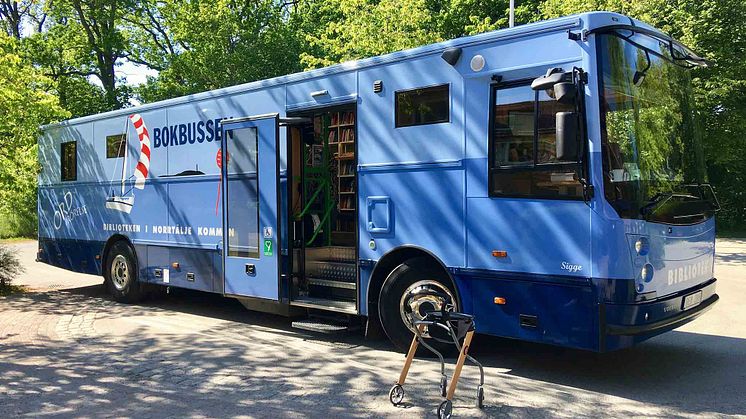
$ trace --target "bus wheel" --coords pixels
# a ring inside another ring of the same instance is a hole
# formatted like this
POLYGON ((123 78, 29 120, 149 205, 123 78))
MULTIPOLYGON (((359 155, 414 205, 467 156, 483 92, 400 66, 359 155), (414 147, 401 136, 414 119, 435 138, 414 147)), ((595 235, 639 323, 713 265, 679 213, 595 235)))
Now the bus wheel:
POLYGON ((133 303, 139 301, 143 296, 142 286, 139 282, 134 253, 131 247, 125 241, 118 241, 112 245, 112 247, 108 253, 104 271, 105 282, 109 291, 116 301, 124 303, 133 303))
MULTIPOLYGON (((421 320, 428 311, 438 311, 445 306, 447 311, 454 311, 458 309, 454 291, 447 285, 449 281, 446 275, 438 269, 432 268, 428 260, 420 258, 408 261, 400 265, 389 274, 382 288, 379 300, 379 314, 382 326, 386 334, 397 349, 404 351, 408 349, 413 337, 414 331, 412 320, 421 320), (450 296, 453 305, 447 305, 443 298, 429 295, 423 296, 416 293, 426 289, 450 296)), ((433 339, 427 339, 428 344, 445 354, 452 354, 455 350, 455 345, 441 342, 433 339)), ((425 337, 433 336, 450 342, 451 338, 445 330, 425 330, 425 337)), ((420 352, 422 345, 417 354, 427 355, 429 351, 420 352)))

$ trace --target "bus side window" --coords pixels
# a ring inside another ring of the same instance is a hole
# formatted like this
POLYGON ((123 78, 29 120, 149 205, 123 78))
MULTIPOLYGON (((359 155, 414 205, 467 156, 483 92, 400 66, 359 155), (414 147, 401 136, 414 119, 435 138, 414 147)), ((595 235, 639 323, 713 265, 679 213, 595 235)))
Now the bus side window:
POLYGON ((111 135, 106 137, 106 159, 119 158, 123 158, 125 154, 126 146, 127 143, 126 134, 120 134, 116 135, 111 135))
POLYGON ((61 181, 73 181, 77 180, 77 141, 69 141, 61 144, 61 181))
POLYGON ((448 84, 427 87, 395 92, 395 128, 449 122, 450 120, 450 89, 448 84))
POLYGON ((579 181, 579 165, 575 163, 557 162, 556 157, 556 130, 555 113, 563 111, 572 111, 575 107, 558 103, 545 92, 532 90, 529 84, 521 82, 495 88, 493 95, 489 164, 489 195, 495 197, 499 196, 578 199, 582 198, 582 187, 579 181))

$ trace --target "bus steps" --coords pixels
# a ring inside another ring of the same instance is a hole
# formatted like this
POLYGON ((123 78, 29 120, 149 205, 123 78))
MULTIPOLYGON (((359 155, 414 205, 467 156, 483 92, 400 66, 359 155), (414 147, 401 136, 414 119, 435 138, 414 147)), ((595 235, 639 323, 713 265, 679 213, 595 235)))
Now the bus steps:
POLYGON ((350 323, 349 319, 325 317, 318 317, 314 316, 307 319, 292 322, 292 327, 298 329, 309 332, 326 335, 336 335, 348 333, 356 331, 360 329, 359 325, 357 325, 350 323))
POLYGON ((356 305, 354 301, 349 301, 309 296, 300 296, 290 301, 290 305, 305 308, 311 310, 321 310, 329 312, 333 312, 350 315, 356 315, 357 313, 356 305))
POLYGON ((353 262, 321 261, 315 261, 307 260, 305 267, 305 272, 308 277, 322 278, 335 281, 355 283, 357 272, 357 265, 353 262))

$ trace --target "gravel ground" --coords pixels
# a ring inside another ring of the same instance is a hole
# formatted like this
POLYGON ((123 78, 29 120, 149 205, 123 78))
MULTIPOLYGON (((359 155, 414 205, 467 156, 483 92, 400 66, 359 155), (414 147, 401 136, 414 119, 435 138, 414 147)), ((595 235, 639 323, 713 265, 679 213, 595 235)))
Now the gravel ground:
MULTIPOLYGON (((15 243, 28 269, 15 283, 28 286, 31 292, 0 298, 0 417, 28 416, 99 417, 432 417, 438 402, 438 366, 430 360, 416 360, 408 381, 405 406, 391 407, 386 396, 403 363, 403 356, 382 341, 370 341, 355 333, 335 338, 313 336, 290 328, 287 318, 249 312, 233 300, 195 292, 176 292, 167 297, 137 305, 119 305, 106 296, 99 277, 75 274, 33 262, 36 242, 15 243)), ((474 387, 478 374, 476 368, 466 367, 455 400, 454 417, 714 417, 746 414, 746 287, 742 279, 746 270, 746 241, 718 241, 717 268, 721 301, 699 320, 628 350, 602 355, 477 335, 472 353, 486 365, 486 406, 483 412, 473 407, 474 387)))

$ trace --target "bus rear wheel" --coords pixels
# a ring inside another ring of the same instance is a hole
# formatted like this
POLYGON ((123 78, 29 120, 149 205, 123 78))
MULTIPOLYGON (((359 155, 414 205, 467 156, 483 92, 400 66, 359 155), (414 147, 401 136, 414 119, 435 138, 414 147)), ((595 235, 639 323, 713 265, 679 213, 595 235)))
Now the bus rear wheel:
MULTIPOLYGON (((379 298, 379 314, 382 326, 386 334, 397 349, 406 352, 413 338, 415 328, 411 321, 422 319, 428 311, 438 311, 444 307, 449 311, 457 311, 457 301, 455 297, 455 292, 448 284, 450 279, 441 270, 432 267, 432 262, 424 258, 418 258, 404 262, 391 272, 384 283, 379 298), (450 296, 452 304, 447 306, 443 298, 432 296, 421 296, 416 294, 424 289, 430 290, 450 296)), ((444 354, 451 354, 455 352, 455 345, 426 338, 428 344, 444 354)), ((426 330, 425 336, 433 336, 451 342, 451 337, 443 330, 426 330)), ((424 350, 421 345, 417 354, 427 355, 430 351, 424 350)))
POLYGON ((108 290, 116 301, 124 303, 133 303, 141 300, 143 295, 142 285, 139 283, 134 251, 125 241, 119 241, 114 243, 108 253, 103 271, 106 285, 108 290))

